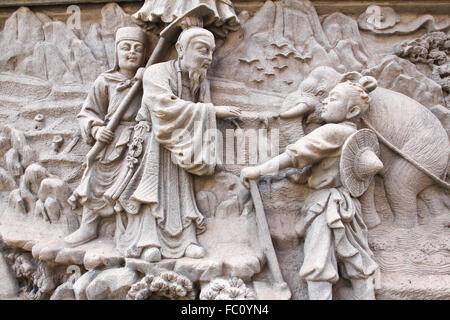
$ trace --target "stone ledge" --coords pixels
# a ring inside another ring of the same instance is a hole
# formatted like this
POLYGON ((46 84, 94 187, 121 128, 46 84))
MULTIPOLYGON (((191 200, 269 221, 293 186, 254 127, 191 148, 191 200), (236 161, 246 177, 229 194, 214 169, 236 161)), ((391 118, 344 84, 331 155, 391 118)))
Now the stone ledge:
MULTIPOLYGON (((30 252, 35 259, 58 265, 77 265, 82 266, 87 270, 100 270, 121 267, 127 264, 131 269, 146 273, 155 268, 170 270, 184 275, 193 281, 208 282, 218 277, 237 277, 249 282, 254 276, 262 271, 264 263, 264 259, 261 252, 251 247, 250 240, 241 239, 238 234, 232 234, 230 238, 236 241, 232 242, 219 233, 224 220, 219 218, 208 221, 209 231, 199 235, 199 242, 208 252, 207 256, 201 259, 194 259, 185 257, 178 259, 165 259, 157 263, 150 263, 137 259, 126 259, 116 250, 114 240, 110 237, 102 237, 74 248, 70 248, 63 242, 63 238, 66 234, 65 227, 61 224, 48 225, 43 221, 34 221, 32 216, 16 216, 16 220, 0 223, 0 237, 6 247, 22 249, 30 252), (214 238, 216 242, 211 246, 214 238)), ((239 229, 237 225, 244 225, 248 218, 242 217, 229 217, 227 220, 228 224, 234 225, 234 229, 239 229)))
MULTIPOLYGON (((0 3, 0 7, 23 6, 34 6, 51 5, 78 4, 101 3, 108 3, 112 1, 105 0, 5 0, 0 3)), ((116 0, 113 2, 136 2, 136 0, 116 0)))
MULTIPOLYGON (((340 11, 344 13, 351 13, 358 14, 366 10, 367 7, 371 5, 388 6, 401 11, 405 12, 428 13, 441 14, 450 10, 450 3, 446 0, 417 0, 413 1, 403 0, 395 0, 387 1, 383 0, 371 1, 365 0, 361 1, 349 0, 311 0, 319 14, 327 14, 336 11, 340 11)), ((106 0, 5 0, 0 3, 0 7, 10 8, 24 6, 45 6, 93 4, 105 4, 111 2, 106 0)), ((245 10, 254 11, 262 6, 265 0, 233 0, 233 4, 238 11, 245 10)), ((138 7, 142 5, 144 1, 130 0, 116 0, 113 2, 122 3, 129 3, 138 7)))

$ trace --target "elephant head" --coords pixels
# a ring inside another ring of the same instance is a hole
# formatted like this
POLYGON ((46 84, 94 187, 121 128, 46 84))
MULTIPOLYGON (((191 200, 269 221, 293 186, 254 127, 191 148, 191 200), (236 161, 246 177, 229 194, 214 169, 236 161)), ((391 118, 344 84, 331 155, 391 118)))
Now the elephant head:
POLYGON ((305 135, 305 131, 304 127, 311 122, 311 126, 307 126, 306 131, 310 131, 322 123, 316 112, 321 108, 322 102, 328 95, 328 94, 342 79, 344 76, 330 67, 322 66, 314 69, 300 84, 297 90, 288 95, 281 106, 280 113, 280 121, 281 135, 280 146, 282 150, 287 145, 296 141, 300 138, 305 135))
POLYGON ((329 67, 323 66, 315 69, 308 75, 308 77, 301 82, 297 90, 286 97, 281 108, 280 117, 284 119, 296 118, 302 116, 308 115, 321 106, 321 102, 326 98, 330 90, 336 86, 342 79, 343 75, 329 67))

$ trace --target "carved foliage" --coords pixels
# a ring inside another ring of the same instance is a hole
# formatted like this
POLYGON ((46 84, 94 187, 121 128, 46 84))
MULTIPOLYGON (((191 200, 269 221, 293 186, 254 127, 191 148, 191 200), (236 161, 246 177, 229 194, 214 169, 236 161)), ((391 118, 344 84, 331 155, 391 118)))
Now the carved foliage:
POLYGON ((36 300, 44 300, 49 299, 54 290, 58 284, 59 281, 57 272, 42 261, 35 260, 29 252, 11 251, 4 255, 6 259, 9 263, 14 274, 18 280, 21 293, 25 299, 36 300))
POLYGON ((431 78, 439 84, 444 92, 450 93, 450 61, 449 57, 450 51, 450 36, 442 32, 434 32, 426 34, 419 38, 411 40, 406 40, 395 47, 395 54, 401 57, 409 60, 414 63, 423 63, 428 65, 431 69, 431 78))
POLYGON ((147 275, 132 286, 127 295, 127 300, 146 300, 151 298, 155 299, 156 297, 160 298, 177 299, 195 299, 195 293, 192 281, 182 275, 172 271, 162 271, 158 276, 151 275, 147 275))
POLYGON ((200 298, 202 300, 252 300, 256 299, 256 294, 252 289, 248 288, 242 279, 236 278, 229 279, 227 280, 218 278, 212 281, 201 291, 200 298))

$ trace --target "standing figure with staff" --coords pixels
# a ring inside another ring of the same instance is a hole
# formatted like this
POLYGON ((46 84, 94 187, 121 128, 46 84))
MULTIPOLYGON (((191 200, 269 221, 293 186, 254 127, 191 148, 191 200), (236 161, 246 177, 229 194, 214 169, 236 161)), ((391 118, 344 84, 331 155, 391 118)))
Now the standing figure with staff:
POLYGON ((78 116, 83 138, 86 143, 94 146, 88 156, 87 166, 80 184, 69 199, 73 208, 80 204, 83 208, 81 225, 78 230, 68 236, 63 240, 70 246, 77 246, 95 239, 98 234, 98 226, 102 217, 109 217, 115 214, 114 209, 107 200, 103 198, 104 193, 114 182, 120 172, 121 164, 125 158, 127 151, 127 144, 131 141, 136 115, 141 105, 142 93, 138 85, 142 79, 143 69, 138 69, 145 65, 147 36, 139 27, 125 27, 117 30, 115 44, 116 42, 115 62, 113 68, 99 75, 89 93, 78 116), (112 131, 110 122, 115 122, 112 131), (121 108, 125 101, 127 108, 121 108))

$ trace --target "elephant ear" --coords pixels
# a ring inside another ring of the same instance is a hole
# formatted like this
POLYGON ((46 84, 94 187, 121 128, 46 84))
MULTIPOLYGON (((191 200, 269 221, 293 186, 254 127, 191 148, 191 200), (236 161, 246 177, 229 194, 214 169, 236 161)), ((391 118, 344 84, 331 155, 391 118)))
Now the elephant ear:
POLYGON ((350 81, 354 82, 358 82, 361 78, 362 76, 359 72, 355 71, 351 71, 344 74, 343 75, 340 82, 350 81))

